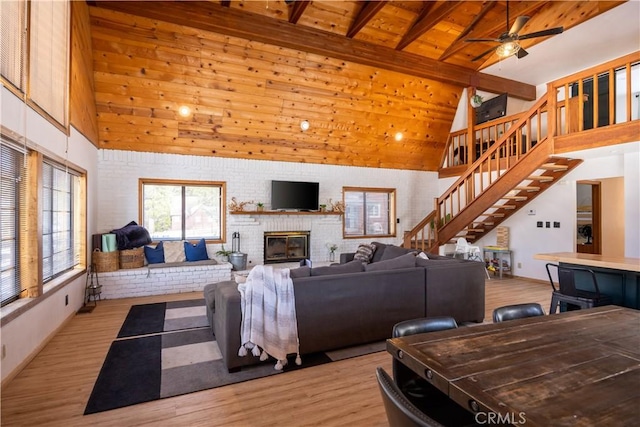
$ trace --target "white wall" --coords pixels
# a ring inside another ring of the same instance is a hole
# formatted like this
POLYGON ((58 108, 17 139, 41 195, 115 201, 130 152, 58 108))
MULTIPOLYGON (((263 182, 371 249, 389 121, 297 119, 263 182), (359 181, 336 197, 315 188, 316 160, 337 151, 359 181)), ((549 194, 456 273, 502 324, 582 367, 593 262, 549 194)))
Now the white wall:
MULTIPOLYGON (((106 150, 100 150, 98 156, 99 160, 98 215, 98 232, 105 232, 122 226, 133 220, 139 222, 138 201, 138 178, 153 178, 216 181, 225 181, 227 185, 227 205, 233 196, 239 201, 262 201, 269 209, 271 180, 286 180, 319 182, 319 199, 321 204, 329 200, 342 201, 342 186, 397 188, 397 238, 384 240, 398 244, 402 241, 403 231, 410 229, 429 212, 433 209, 433 200, 438 194, 437 173, 310 164, 178 155, 106 150)), ((233 232, 239 232, 241 237, 241 251, 248 254, 248 262, 252 265, 263 263, 263 231, 311 231, 311 245, 310 249, 312 261, 328 261, 327 243, 339 244, 338 253, 352 251, 364 240, 342 240, 342 218, 338 216, 303 216, 287 215, 265 216, 236 216, 227 214, 227 238, 226 249, 231 249, 231 237, 233 232)), ((221 245, 209 245, 208 250, 211 258, 221 245)))
MULTIPOLYGON (((41 299, 39 304, 8 323, 2 325, 0 338, 7 355, 2 361, 2 382, 25 360, 35 355, 34 352, 70 317, 83 305, 85 278, 81 277, 41 299), (64 304, 66 294, 69 298, 69 305, 64 304)), ((69 164, 82 168, 87 172, 88 197, 87 204, 87 225, 89 231, 95 229, 96 184, 95 179, 97 175, 97 149, 73 128, 69 139, 68 150, 65 135, 34 111, 27 108, 27 138, 37 145, 38 150, 46 154, 52 154, 62 159, 68 158, 69 164)), ((19 134, 24 134, 24 103, 3 87, 0 98, 2 115, 0 119, 3 126, 19 134)), ((25 304, 25 298, 2 308, 2 317, 14 309, 17 304, 25 304)), ((87 238, 87 247, 90 247, 90 232, 87 238)))
MULTIPOLYGON (((638 204, 640 189, 640 181, 638 177, 639 162, 637 150, 640 143, 631 143, 624 146, 635 147, 635 152, 630 153, 612 154, 603 157, 591 158, 590 150, 564 154, 568 157, 587 157, 583 163, 550 188, 500 225, 509 227, 510 235, 510 248, 513 252, 514 272, 515 276, 546 280, 545 261, 534 260, 533 255, 540 253, 563 252, 575 252, 576 226, 576 183, 580 180, 594 180, 618 177, 623 177, 625 190, 624 206, 619 207, 625 212, 624 223, 626 248, 625 257, 638 257, 638 252, 634 253, 633 244, 629 244, 630 240, 638 241, 638 204), (551 228, 536 228, 536 221, 551 222, 551 228), (560 228, 553 228, 553 221, 560 221, 560 228), (529 209, 535 210, 536 215, 527 215, 529 209)), ((478 241, 479 247, 496 244, 496 235, 495 230, 478 241)))

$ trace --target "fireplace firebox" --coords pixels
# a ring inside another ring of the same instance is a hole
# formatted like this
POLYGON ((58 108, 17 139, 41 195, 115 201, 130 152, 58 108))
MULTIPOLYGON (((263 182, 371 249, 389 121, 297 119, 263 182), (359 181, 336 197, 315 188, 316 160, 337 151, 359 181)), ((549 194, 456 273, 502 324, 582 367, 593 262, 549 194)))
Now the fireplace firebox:
POLYGON ((298 261, 309 258, 309 249, 310 231, 295 231, 291 232, 264 232, 264 264, 272 263, 291 262, 298 261))

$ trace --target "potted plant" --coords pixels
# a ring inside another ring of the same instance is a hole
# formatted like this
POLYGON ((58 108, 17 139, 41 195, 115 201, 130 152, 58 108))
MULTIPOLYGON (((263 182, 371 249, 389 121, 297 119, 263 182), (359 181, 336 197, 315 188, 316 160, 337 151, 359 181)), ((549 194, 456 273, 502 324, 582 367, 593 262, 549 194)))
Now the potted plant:
POLYGON ((223 261, 227 262, 229 258, 228 259, 229 255, 233 252, 230 250, 226 250, 224 247, 224 245, 222 245, 222 249, 216 252, 216 256, 217 255, 221 257, 223 261))
POLYGON ((470 98, 470 102, 472 106, 472 107, 477 108, 481 106, 483 102, 483 97, 477 94, 475 94, 470 98))
POLYGON ((256 205, 256 209, 258 212, 262 212, 264 209, 264 203, 260 202, 257 202, 256 205))
POLYGON ((320 212, 326 212, 327 205, 325 204, 320 204, 319 207, 320 212))
POLYGON ((329 260, 330 262, 334 262, 335 260, 335 252, 338 248, 339 247, 335 244, 327 244, 327 246, 330 252, 329 255, 329 260))

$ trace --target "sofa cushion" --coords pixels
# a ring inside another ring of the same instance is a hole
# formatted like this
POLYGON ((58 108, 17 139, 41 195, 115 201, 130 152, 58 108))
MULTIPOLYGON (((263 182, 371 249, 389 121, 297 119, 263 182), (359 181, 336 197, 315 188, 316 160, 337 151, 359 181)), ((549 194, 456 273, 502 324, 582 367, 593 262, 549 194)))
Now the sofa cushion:
POLYGON ((290 278, 292 279, 304 277, 309 277, 311 274, 311 268, 307 266, 296 268, 290 270, 290 278))
POLYGON ((362 262, 369 263, 371 260, 376 249, 376 246, 373 244, 360 244, 357 249, 354 256, 354 260, 358 260, 362 262))
POLYGON ((186 260, 190 262, 196 261, 207 260, 208 256, 205 241, 203 237, 198 243, 194 244, 190 242, 184 242, 184 249, 186 260))
POLYGON ((148 264, 152 264, 163 263, 165 262, 163 244, 162 240, 154 247, 148 246, 144 246, 144 253, 148 264))
POLYGON ((467 261, 465 260, 456 259, 449 257, 443 257, 442 259, 438 258, 439 259, 434 259, 430 257, 429 259, 424 259, 420 257, 416 257, 416 265, 420 267, 427 267, 437 265, 453 264, 460 263, 460 261, 467 261))
POLYGON ((362 262, 358 260, 354 260, 344 264, 337 264, 329 266, 317 267, 311 269, 311 276, 318 276, 340 274, 353 273, 360 272, 364 271, 364 266, 362 262))
POLYGON ((166 263, 179 262, 185 262, 186 260, 184 245, 184 241, 164 241, 164 255, 166 263))
POLYGON ((387 270, 407 268, 414 267, 416 266, 416 256, 412 253, 407 253, 407 254, 391 259, 381 261, 374 263, 368 264, 364 267, 366 271, 372 271, 387 270))
POLYGON ((380 260, 381 261, 397 258, 398 257, 414 251, 410 249, 405 248, 393 245, 387 245, 382 256, 380 260))

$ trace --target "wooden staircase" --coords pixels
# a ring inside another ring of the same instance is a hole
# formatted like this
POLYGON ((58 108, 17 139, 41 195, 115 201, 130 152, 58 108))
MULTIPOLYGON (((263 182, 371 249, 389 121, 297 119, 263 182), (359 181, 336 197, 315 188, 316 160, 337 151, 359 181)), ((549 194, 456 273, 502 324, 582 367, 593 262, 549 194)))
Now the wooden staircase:
POLYGON ((546 116, 547 97, 542 97, 538 102, 485 151, 447 191, 435 201, 435 209, 405 236, 403 246, 437 253, 439 246, 464 236, 470 243, 485 235, 543 192, 582 162, 581 160, 553 156, 553 139, 543 135, 542 123, 546 116), (538 135, 540 140, 536 141, 531 135, 538 135), (532 129, 532 124, 537 125, 536 129, 532 129), (521 136, 529 135, 528 139, 521 136))
POLYGON ((583 161, 558 156, 554 154, 636 141, 640 139, 639 118, 632 114, 633 93, 631 84, 632 68, 640 64, 640 50, 592 68, 547 84, 548 94, 540 98, 529 111, 475 126, 470 112, 468 129, 451 133, 443 155, 441 173, 446 172, 448 176, 460 176, 444 194, 435 200, 434 210, 404 236, 403 246, 437 253, 440 246, 462 236, 472 242, 485 235, 555 183, 583 161), (610 88, 615 88, 615 78, 625 77, 626 86, 600 94, 596 87, 599 80, 608 78, 610 88), (593 117, 600 117, 600 109, 608 120, 597 120, 587 126, 584 121, 589 89, 593 98, 589 108, 593 117), (598 97, 605 97, 607 106, 603 107, 598 97), (623 98, 623 103, 616 101, 616 96, 623 98))

